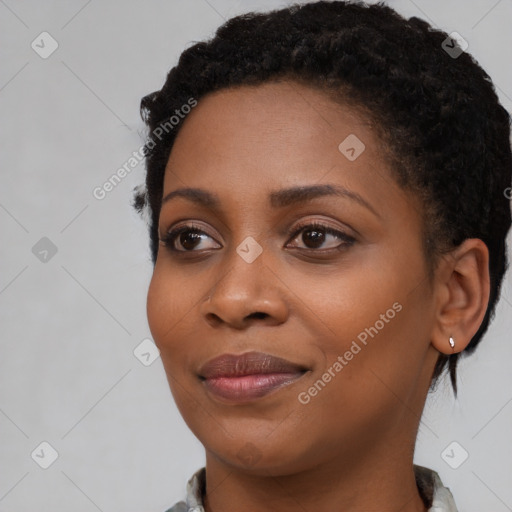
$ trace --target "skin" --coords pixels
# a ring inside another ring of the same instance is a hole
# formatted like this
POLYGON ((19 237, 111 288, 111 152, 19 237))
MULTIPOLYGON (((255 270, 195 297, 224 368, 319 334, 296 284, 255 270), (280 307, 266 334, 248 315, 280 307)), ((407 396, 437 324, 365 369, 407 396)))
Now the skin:
POLYGON ((407 512, 426 511, 414 481, 413 454, 417 430, 438 352, 452 353, 448 337, 456 339, 455 351, 463 351, 483 319, 489 295, 488 252, 481 240, 469 239, 439 261, 433 279, 429 281, 422 243, 422 211, 415 196, 397 186, 373 127, 352 107, 335 103, 321 91, 287 81, 218 91, 202 98, 181 127, 166 168, 163 196, 181 187, 198 187, 218 195, 221 207, 215 211, 178 196, 162 205, 159 226, 161 237, 172 228, 193 222, 207 233, 194 245, 183 235, 173 245, 183 251, 187 240, 189 253, 175 253, 161 244, 148 293, 147 310, 150 329, 161 355, 172 393, 183 418, 206 449, 207 511, 361 511, 379 510, 407 512), (210 359, 224 353, 240 354, 252 350, 266 352, 309 368, 299 380, 258 400, 243 404, 227 404, 207 393, 196 373, 210 359), (306 405, 298 400, 299 393, 307 391, 367 327, 373 326, 397 302, 403 307, 361 349, 306 405), (325 196, 279 208, 269 207, 269 192, 285 188, 329 183, 344 187, 364 199, 370 207, 346 196, 325 196), (352 245, 326 232, 323 241, 312 243, 309 228, 292 237, 298 222, 317 220, 354 238, 352 245), (337 147, 351 133, 365 143, 365 150, 352 162, 337 147), (251 235, 263 250, 251 264, 238 255, 236 248, 251 235), (342 244, 342 251, 329 249, 342 244))

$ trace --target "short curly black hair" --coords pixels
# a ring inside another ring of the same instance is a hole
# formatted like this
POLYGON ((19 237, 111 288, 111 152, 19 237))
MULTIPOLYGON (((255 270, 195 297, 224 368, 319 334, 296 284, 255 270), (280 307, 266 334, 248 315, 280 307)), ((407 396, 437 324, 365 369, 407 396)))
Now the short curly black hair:
MULTIPOLYGON (((342 103, 357 107, 371 119, 400 186, 416 194, 424 213, 424 241, 426 260, 435 265, 437 256, 471 238, 480 238, 489 248, 490 299, 483 322, 464 352, 473 353, 493 317, 507 263, 506 238, 511 222, 510 202, 506 195, 511 183, 512 159, 510 140, 510 115, 500 103, 490 77, 467 52, 448 52, 455 44, 448 34, 415 17, 405 18, 383 3, 368 5, 362 2, 318 1, 305 4, 296 4, 266 13, 250 13, 232 18, 222 25, 211 39, 194 44, 183 52, 177 65, 171 69, 161 90, 149 94, 141 99, 141 115, 149 130, 144 149, 147 173, 144 186, 135 189, 133 205, 139 213, 149 207, 149 231, 152 262, 156 264, 159 242, 158 227, 165 169, 175 138, 183 122, 168 122, 174 114, 191 111, 182 107, 216 90, 283 80, 293 80, 322 90, 342 103)), ((459 354, 440 355, 432 376, 432 388, 444 369, 448 366, 453 389, 457 395, 456 370, 459 354)))

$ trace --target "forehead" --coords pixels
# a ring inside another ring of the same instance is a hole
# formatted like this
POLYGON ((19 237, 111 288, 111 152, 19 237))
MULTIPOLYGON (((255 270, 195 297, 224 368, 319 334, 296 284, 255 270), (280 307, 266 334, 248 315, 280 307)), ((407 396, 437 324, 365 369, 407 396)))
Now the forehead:
POLYGON ((353 106, 336 102, 320 90, 294 82, 284 81, 220 90, 203 97, 183 122, 170 155, 165 174, 163 196, 180 186, 199 187, 214 191, 221 197, 229 198, 247 196, 252 198, 260 192, 266 199, 269 190, 286 187, 336 182, 348 189, 364 193, 377 205, 383 202, 383 191, 389 195, 391 191, 383 188, 397 188, 383 155, 382 145, 368 120, 353 106))

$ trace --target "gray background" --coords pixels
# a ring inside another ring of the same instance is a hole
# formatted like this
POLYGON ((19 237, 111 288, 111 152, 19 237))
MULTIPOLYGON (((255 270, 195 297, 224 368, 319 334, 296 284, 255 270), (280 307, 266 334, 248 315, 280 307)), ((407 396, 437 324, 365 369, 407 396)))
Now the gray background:
MULTIPOLYGON (((167 1, 0 1, 0 105, 2 143, 0 203, 1 238, 0 307, 0 511, 162 511, 184 496, 186 479, 205 462, 202 446, 188 431, 173 402, 159 357, 146 367, 132 351, 150 334, 144 309, 151 268, 145 223, 129 207, 133 188, 144 180, 144 164, 139 164, 101 201, 92 194, 141 147, 144 127, 139 115, 140 97, 161 87, 166 75, 185 46, 209 36, 227 17, 250 10, 265 10, 290 3, 282 1, 179 0, 167 1), (38 35, 47 30, 60 46, 44 59, 30 47, 34 40, 47 51, 51 44, 38 35), (38 466, 51 456, 49 448, 37 448, 45 440, 58 452, 58 458, 47 470, 38 466), (58 250, 41 261, 48 243, 46 236, 58 250)), ((446 379, 428 401, 418 438, 415 462, 436 469, 454 495, 460 511, 512 511, 512 408, 511 279, 509 274, 496 318, 478 353, 460 363, 460 398, 455 402, 446 379), (462 460, 465 449, 470 457, 455 470, 447 463, 462 460)), ((387 2, 402 14, 419 16, 448 32, 457 31, 469 42, 468 50, 492 76, 504 107, 512 109, 512 69, 510 65, 512 6, 511 0, 471 2, 459 1, 396 0, 387 2)))

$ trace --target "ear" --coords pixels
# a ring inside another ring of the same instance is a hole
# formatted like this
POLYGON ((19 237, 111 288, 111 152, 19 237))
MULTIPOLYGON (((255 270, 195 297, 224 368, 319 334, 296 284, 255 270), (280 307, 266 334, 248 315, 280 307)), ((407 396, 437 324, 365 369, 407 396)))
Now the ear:
POLYGON ((489 259, 489 250, 483 241, 479 239, 468 239, 448 254, 443 256, 436 270, 435 284, 436 302, 435 320, 431 338, 432 345, 441 353, 450 354, 464 350, 480 327, 486 312, 489 300, 490 290, 489 259), (452 348, 450 344, 451 337, 456 345, 452 348))

